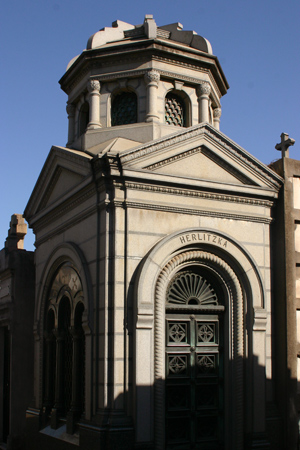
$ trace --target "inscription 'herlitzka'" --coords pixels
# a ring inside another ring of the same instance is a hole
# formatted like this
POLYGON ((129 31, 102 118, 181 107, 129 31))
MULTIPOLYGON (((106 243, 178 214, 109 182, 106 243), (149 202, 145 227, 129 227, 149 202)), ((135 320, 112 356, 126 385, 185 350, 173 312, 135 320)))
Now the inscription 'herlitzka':
POLYGON ((208 233, 189 233, 191 234, 186 234, 179 237, 181 244, 184 244, 194 242, 199 242, 199 241, 203 242, 210 243, 226 248, 228 243, 228 241, 214 234, 208 233))

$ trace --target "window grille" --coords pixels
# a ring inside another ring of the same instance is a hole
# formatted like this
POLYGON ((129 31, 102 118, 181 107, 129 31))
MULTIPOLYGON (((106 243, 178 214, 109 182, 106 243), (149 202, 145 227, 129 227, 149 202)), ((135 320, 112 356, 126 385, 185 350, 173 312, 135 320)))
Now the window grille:
POLYGON ((116 95, 113 100, 112 104, 111 121, 112 126, 122 125, 129 124, 137 123, 137 97, 135 93, 129 92, 123 92, 116 95))
POLYGON ((165 101, 165 121, 168 125, 172 125, 182 127, 186 126, 186 109, 184 101, 181 97, 171 92, 166 96, 165 101))

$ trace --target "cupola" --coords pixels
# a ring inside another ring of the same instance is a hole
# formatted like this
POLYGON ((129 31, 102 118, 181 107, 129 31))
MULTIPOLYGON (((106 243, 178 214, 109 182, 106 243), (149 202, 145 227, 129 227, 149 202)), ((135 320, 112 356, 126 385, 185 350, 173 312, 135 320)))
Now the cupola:
POLYGON ((67 147, 94 153, 105 143, 112 142, 117 138, 122 138, 133 144, 143 143, 180 131, 182 127, 189 127, 202 122, 207 122, 219 129, 221 110, 220 98, 225 95, 229 87, 217 57, 213 55, 210 42, 193 31, 185 31, 180 23, 176 23, 158 27, 152 15, 146 15, 143 25, 132 25, 118 20, 112 23, 112 27, 106 27, 91 36, 88 40, 86 48, 80 55, 71 60, 60 82, 61 87, 68 96, 67 107, 69 126, 67 147))

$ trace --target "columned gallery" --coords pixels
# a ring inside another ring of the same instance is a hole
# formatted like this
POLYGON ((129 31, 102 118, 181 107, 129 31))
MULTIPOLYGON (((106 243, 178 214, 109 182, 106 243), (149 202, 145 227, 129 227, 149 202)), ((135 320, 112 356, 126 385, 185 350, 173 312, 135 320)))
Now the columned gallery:
MULTIPOLYGON (((84 449, 189 450, 296 449, 298 436, 297 371, 297 309, 298 265, 299 163, 287 157, 287 149, 295 142, 283 133, 278 147, 283 156, 271 167, 264 165, 220 131, 221 113, 220 99, 230 87, 208 40, 191 31, 184 31, 179 23, 159 27, 149 14, 143 24, 137 26, 118 21, 91 36, 84 51, 70 62, 59 84, 67 95, 68 141, 65 147, 52 147, 24 212, 24 216, 36 235, 35 266, 35 297, 30 296, 34 311, 31 317, 33 368, 27 377, 32 390, 24 416, 22 449, 84 449)), ((7 426, 2 441, 15 448, 7 426)))

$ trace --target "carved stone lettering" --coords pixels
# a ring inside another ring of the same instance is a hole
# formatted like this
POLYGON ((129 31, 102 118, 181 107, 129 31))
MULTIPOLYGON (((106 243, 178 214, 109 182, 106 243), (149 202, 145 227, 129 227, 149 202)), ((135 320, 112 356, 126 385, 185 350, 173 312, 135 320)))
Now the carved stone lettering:
POLYGON ((218 236, 214 234, 208 233, 203 233, 205 232, 201 233, 191 233, 185 234, 179 237, 180 243, 184 244, 197 241, 198 242, 203 242, 212 243, 221 247, 226 248, 227 248, 228 242, 227 240, 218 236))

